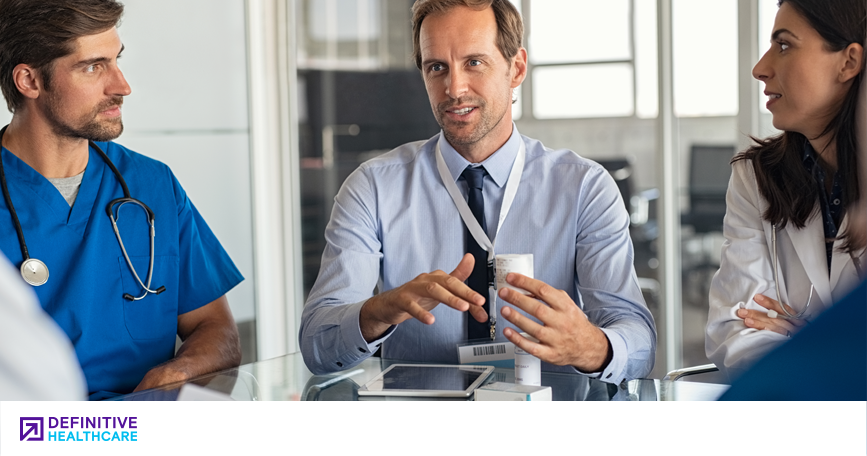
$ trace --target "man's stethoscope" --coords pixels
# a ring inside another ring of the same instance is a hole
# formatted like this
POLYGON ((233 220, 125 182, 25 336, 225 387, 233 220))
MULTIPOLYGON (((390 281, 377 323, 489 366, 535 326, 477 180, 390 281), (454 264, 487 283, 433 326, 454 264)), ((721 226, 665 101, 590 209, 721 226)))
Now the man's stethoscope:
MULTIPOLYGON (((117 178, 123 190, 124 197, 111 200, 106 207, 106 213, 110 217, 113 229, 125 259, 136 280, 144 291, 141 296, 136 297, 128 293, 123 293, 123 298, 130 301, 138 301, 150 294, 160 294, 166 289, 163 285, 155 290, 151 289, 154 261, 154 244, 155 240, 154 215, 153 211, 142 202, 131 197, 128 187, 123 177, 101 148, 92 141, 89 141, 89 146, 95 149, 117 178), (150 259, 147 276, 147 284, 143 283, 136 271, 126 251, 117 226, 120 208, 127 203, 132 203, 141 207, 147 214, 150 231, 150 259)), ((47 282, 49 275, 48 267, 41 261, 30 257, 24 237, 22 228, 8 190, 2 162, 2 154, 0 154, 0 184, 6 204, 9 209, 16 230, 24 261, 20 267, 22 278, 32 286, 41 286, 47 282)), ((8 126, 0 129, 0 144, 6 130, 8 126)))
MULTIPOLYGON (((772 227, 772 241, 773 263, 773 273, 777 298, 781 300, 780 285, 779 287, 778 273, 779 269, 778 264, 777 241, 776 236, 777 229, 775 223, 772 227)), ((805 315, 811 303, 815 287, 811 282, 810 293, 806 304, 800 312, 792 314, 782 302, 779 304, 787 318, 800 319, 805 315)), ((860 266, 860 260, 850 253, 857 273, 859 277, 863 277, 863 273, 860 266)), ((774 319, 778 314, 773 310, 769 310, 769 316, 774 319)))

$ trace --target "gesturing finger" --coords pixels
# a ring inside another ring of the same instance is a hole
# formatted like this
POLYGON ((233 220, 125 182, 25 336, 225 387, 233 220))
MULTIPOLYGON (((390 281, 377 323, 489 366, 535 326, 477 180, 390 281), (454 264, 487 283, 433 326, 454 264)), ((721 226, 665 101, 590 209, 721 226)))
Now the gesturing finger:
POLYGON ((517 347, 534 356, 540 359, 547 359, 546 351, 549 349, 540 343, 536 343, 522 336, 511 328, 504 329, 504 334, 507 338, 510 341, 517 347))
POLYGON ((473 269, 474 261, 472 254, 465 254, 461 261, 452 273, 447 276, 443 285, 450 292, 471 304, 474 304, 479 306, 484 305, 486 298, 473 290, 468 286, 464 282, 469 276, 473 269))
POLYGON ((474 319, 479 322, 484 323, 488 321, 488 315, 484 308, 480 306, 469 306, 469 312, 474 319))
MULTIPOLYGON (((528 318, 511 308, 504 305, 500 312, 503 317, 508 321, 524 332, 525 332, 538 340, 542 340, 541 335, 543 328, 543 326, 528 318)), ((504 330, 504 334, 512 330, 508 328, 504 330)))
POLYGON ((520 288, 529 292, 537 299, 545 302, 552 308, 559 310, 563 309, 567 303, 563 301, 564 296, 568 296, 562 290, 558 290, 554 288, 542 281, 530 278, 518 273, 511 273, 507 275, 507 283, 513 286, 520 288))
MULTIPOLYGON (((546 325, 551 323, 549 319, 552 313, 552 309, 543 303, 536 299, 530 298, 514 290, 507 288, 502 288, 497 292, 500 298, 529 314, 535 317, 546 325)), ((535 337, 535 334, 530 334, 535 337)))
POLYGON ((440 282, 443 289, 447 292, 463 300, 472 305, 479 306, 484 305, 486 297, 478 293, 457 278, 449 275, 444 277, 440 282))
POLYGON ((411 301, 406 303, 404 310, 414 318, 427 325, 431 325, 435 322, 435 318, 432 314, 421 307, 416 301, 411 301))
POLYGON ((468 310, 470 304, 451 293, 436 282, 430 282, 425 286, 425 290, 427 297, 441 303, 445 304, 454 309, 462 312, 468 310))
POLYGON ((474 268, 475 259, 471 253, 466 253, 455 269, 449 275, 453 276, 457 278, 462 282, 466 280, 471 274, 474 268))

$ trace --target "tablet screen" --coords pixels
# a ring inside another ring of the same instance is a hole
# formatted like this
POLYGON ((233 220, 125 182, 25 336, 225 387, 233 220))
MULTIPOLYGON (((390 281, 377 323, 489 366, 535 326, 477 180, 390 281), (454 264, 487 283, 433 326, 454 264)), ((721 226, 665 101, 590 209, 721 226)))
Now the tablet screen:
POLYGON ((431 367, 425 368, 418 366, 402 366, 388 371, 383 378, 384 389, 442 390, 465 390, 477 380, 481 372, 474 370, 460 370, 450 367, 431 367))
POLYGON ((455 395, 468 396, 475 387, 479 386, 494 368, 487 366, 426 365, 395 364, 391 366, 359 390, 359 394, 384 394, 407 395, 455 395))

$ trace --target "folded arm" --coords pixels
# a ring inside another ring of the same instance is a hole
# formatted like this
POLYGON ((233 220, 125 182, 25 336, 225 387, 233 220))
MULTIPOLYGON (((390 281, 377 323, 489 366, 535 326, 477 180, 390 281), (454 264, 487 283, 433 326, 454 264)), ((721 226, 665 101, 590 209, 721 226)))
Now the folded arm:
POLYGON ((727 193, 723 232, 725 239, 721 252, 720 269, 712 280, 709 297, 709 311, 705 345, 708 358, 730 377, 736 376, 780 343, 786 340, 786 336, 767 329, 762 324, 746 325, 745 317, 757 322, 758 313, 766 314, 767 310, 756 301, 755 297, 760 294, 775 300, 773 276, 770 264, 770 249, 765 236, 760 198, 752 170, 752 162, 740 161, 734 164, 732 176, 727 193))

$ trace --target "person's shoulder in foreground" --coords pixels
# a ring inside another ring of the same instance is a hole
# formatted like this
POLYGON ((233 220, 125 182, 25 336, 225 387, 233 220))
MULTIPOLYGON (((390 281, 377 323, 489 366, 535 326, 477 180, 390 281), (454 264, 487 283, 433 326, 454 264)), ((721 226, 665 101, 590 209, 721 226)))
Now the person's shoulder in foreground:
POLYGON ((0 253, 0 401, 19 400, 83 400, 86 396, 85 378, 79 366, 72 346, 64 333, 41 309, 31 289, 21 280, 20 275, 0 253))
POLYGON ((867 281, 864 281, 844 299, 827 310, 813 323, 804 328, 788 342, 774 350, 733 382, 732 387, 719 399, 732 401, 747 400, 782 400, 867 401, 867 281))

